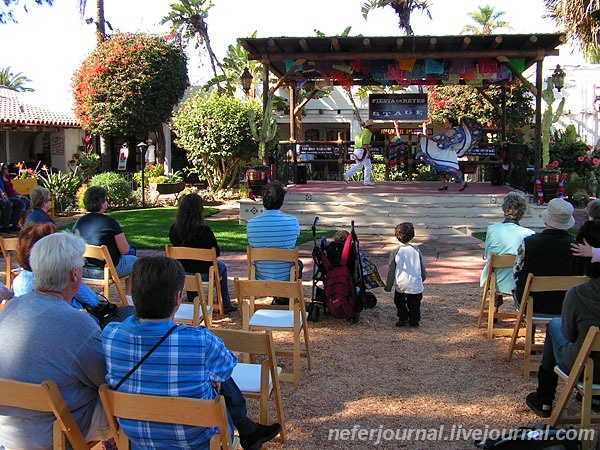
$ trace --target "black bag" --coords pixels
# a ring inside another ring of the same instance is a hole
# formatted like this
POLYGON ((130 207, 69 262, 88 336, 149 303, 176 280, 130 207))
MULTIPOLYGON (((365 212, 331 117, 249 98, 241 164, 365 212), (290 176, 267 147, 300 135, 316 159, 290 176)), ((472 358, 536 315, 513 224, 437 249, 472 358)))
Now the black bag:
POLYGON ((104 328, 105 325, 110 322, 115 321, 119 309, 117 305, 109 302, 109 301, 102 297, 99 302, 97 306, 91 307, 86 305, 85 308, 87 312, 97 318, 101 328, 104 328))
MULTIPOLYGON (((539 450, 543 449, 554 450, 579 450, 581 447, 581 435, 580 430, 570 427, 563 429, 559 429, 543 424, 538 424, 532 427, 522 427, 511 430, 503 430, 499 437, 489 438, 483 440, 475 441, 475 447, 483 449, 524 450, 539 450)), ((589 436, 593 437, 593 433, 589 436)))

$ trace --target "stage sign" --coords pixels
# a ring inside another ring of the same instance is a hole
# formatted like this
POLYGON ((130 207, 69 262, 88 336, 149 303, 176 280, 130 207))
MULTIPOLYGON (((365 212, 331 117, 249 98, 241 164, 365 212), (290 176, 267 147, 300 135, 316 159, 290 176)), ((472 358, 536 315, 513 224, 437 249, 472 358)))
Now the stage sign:
POLYGON ((373 120, 389 120, 412 121, 423 121, 427 119, 427 94, 369 94, 369 118, 373 120))

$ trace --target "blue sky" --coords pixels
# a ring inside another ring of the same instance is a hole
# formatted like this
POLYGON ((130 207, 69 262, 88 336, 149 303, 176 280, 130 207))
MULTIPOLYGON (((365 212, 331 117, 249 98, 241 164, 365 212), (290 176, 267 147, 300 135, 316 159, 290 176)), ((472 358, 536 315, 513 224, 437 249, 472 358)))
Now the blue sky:
MULTIPOLYGON (((31 100, 59 111, 71 110, 72 101, 70 83, 73 73, 95 46, 94 26, 80 21, 76 0, 55 0, 53 7, 30 5, 28 14, 17 11, 18 24, 0 25, 0 67, 10 66, 13 72, 21 72, 33 81, 28 85, 36 90, 31 100)), ((298 2, 287 0, 212 0, 216 4, 210 11, 207 21, 213 47, 218 57, 222 58, 228 45, 234 44, 237 37, 247 37, 257 30, 257 37, 280 36, 314 36, 316 29, 328 35, 340 34, 346 27, 352 26, 350 35, 392 36, 399 35, 396 16, 390 7, 370 12, 366 22, 359 11, 365 0, 305 0, 298 2)), ((469 12, 475 10, 477 5, 489 4, 506 13, 502 18, 512 25, 511 33, 546 33, 559 31, 554 23, 544 17, 543 0, 491 0, 478 2, 473 0, 431 0, 432 21, 418 12, 412 16, 412 25, 417 35, 437 35, 458 34, 466 23, 470 23, 469 12)), ((105 0, 105 16, 115 30, 130 32, 140 31, 161 33, 168 30, 159 24, 162 17, 167 14, 174 0, 105 0)), ((204 82, 210 74, 206 58, 198 58, 197 50, 191 49, 188 67, 192 84, 204 82)), ((93 15, 94 0, 89 0, 85 18, 93 15)))

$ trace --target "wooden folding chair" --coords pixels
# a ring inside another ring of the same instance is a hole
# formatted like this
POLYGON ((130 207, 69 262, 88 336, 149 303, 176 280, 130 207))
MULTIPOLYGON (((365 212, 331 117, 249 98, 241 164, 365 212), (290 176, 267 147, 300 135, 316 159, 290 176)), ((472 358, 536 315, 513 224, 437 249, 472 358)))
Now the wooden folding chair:
POLYGON ((539 344, 534 342, 534 325, 546 325, 550 320, 559 315, 542 314, 534 313, 534 302, 531 294, 538 292, 561 291, 567 291, 574 286, 584 283, 588 281, 588 277, 584 276, 535 276, 530 273, 527 278, 524 290, 508 350, 507 355, 507 361, 510 361, 515 349, 524 350, 524 357, 523 376, 528 378, 531 372, 536 372, 538 368, 538 364, 531 362, 531 356, 533 351, 539 351, 543 350, 543 343, 539 344), (524 321, 525 325, 525 342, 522 344, 517 344, 517 340, 520 333, 521 325, 524 321))
POLYGON ((494 319, 516 319, 516 313, 504 313, 496 312, 495 301, 496 295, 504 295, 512 297, 512 293, 507 293, 496 291, 496 279, 497 275, 495 270, 503 268, 513 268, 516 256, 514 255, 503 255, 491 254, 489 262, 487 277, 483 287, 483 291, 478 322, 478 328, 481 328, 483 320, 487 319, 487 336, 489 340, 496 335, 511 335, 512 329, 505 328, 503 329, 494 327, 494 319))
POLYGON ((285 442, 285 426, 279 380, 281 368, 277 366, 276 353, 271 331, 267 330, 260 332, 254 332, 220 328, 210 330, 223 341, 229 350, 242 354, 242 361, 237 364, 231 376, 246 398, 254 398, 259 400, 259 424, 269 425, 268 417, 269 413, 269 399, 272 393, 277 417, 277 422, 281 424, 282 429, 280 433, 281 440, 285 442), (247 356, 253 357, 257 355, 265 357, 260 364, 252 362, 247 356))
POLYGON ((179 260, 193 260, 206 262, 210 262, 211 266, 208 273, 208 281, 202 281, 202 286, 207 288, 206 304, 217 310, 219 314, 223 314, 223 301, 220 276, 218 268, 216 250, 215 248, 207 249, 203 249, 188 247, 165 245, 165 252, 167 257, 179 260), (215 306, 215 291, 217 303, 215 306))
POLYGON ((555 426, 560 423, 568 423, 573 424, 579 422, 582 429, 590 429, 592 423, 600 423, 600 417, 592 417, 592 410, 591 408, 593 395, 600 395, 600 384, 595 384, 593 379, 594 369, 594 361, 591 357, 591 352, 600 352, 600 327, 594 326, 589 329, 584 341, 573 366, 569 374, 564 373, 557 365, 554 370, 562 380, 566 382, 553 410, 550 420, 550 425, 555 426), (563 412, 567 405, 574 391, 582 395, 581 412, 580 417, 574 416, 562 416, 563 412))
POLYGON ((207 327, 212 327, 212 316, 213 310, 212 306, 207 306, 203 294, 202 280, 200 274, 196 273, 194 275, 185 275, 186 291, 198 293, 197 294, 194 299, 193 303, 185 302, 181 303, 174 317, 174 321, 178 323, 196 326, 200 325, 203 321, 207 327))
POLYGON ((0 405, 4 407, 18 408, 45 413, 52 413, 56 419, 53 424, 52 432, 53 448, 62 450, 67 448, 66 439, 74 450, 87 450, 90 446, 86 443, 85 439, 67 406, 59 390, 54 381, 45 381, 40 384, 36 384, 4 379, 0 379, 0 405))
POLYGON ((103 278, 83 278, 83 282, 90 286, 103 286, 103 294, 108 300, 110 297, 110 286, 115 285, 123 306, 129 305, 128 300, 127 302, 125 291, 121 282, 126 280, 130 276, 119 277, 107 247, 104 245, 98 246, 86 244, 86 249, 84 255, 85 258, 93 258, 104 262, 103 278))
POLYGON ((217 427, 220 431, 210 439, 210 449, 237 449, 240 439, 236 436, 232 441, 224 398, 218 395, 214 400, 208 400, 180 397, 157 396, 151 395, 125 393, 112 390, 108 385, 104 384, 100 388, 99 392, 102 404, 108 420, 111 431, 120 450, 126 450, 130 448, 129 439, 119 426, 116 418, 153 422, 203 427, 217 427))
POLYGON ((5 261, 6 267, 5 284, 8 288, 12 288, 12 280, 17 276, 21 269, 12 267, 13 256, 12 252, 16 251, 18 243, 18 237, 0 237, 0 248, 5 261))
POLYGON ((293 351, 276 350, 276 355, 281 356, 292 357, 293 368, 292 373, 281 373, 280 380, 287 382, 291 381, 297 386, 299 382, 300 357, 306 358, 309 370, 312 369, 306 312, 302 289, 302 284, 300 280, 290 282, 266 280, 240 280, 236 277, 234 280, 238 301, 242 303, 242 329, 247 330, 267 330, 291 332, 293 336, 293 351), (281 297, 290 299, 289 305, 268 305, 255 303, 256 297, 281 297), (301 334, 304 339, 304 350, 301 349, 301 334))
POLYGON ((298 279, 298 263, 299 257, 298 248, 290 249, 286 249, 271 247, 266 247, 256 248, 247 246, 248 279, 252 280, 256 279, 256 269, 255 262, 260 261, 277 261, 288 262, 291 264, 289 281, 294 281, 298 279))

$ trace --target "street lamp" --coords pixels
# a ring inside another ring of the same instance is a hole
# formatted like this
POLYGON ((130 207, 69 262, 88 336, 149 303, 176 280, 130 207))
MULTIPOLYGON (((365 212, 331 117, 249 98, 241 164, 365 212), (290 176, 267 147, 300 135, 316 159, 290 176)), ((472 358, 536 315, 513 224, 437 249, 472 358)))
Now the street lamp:
POLYGON ((135 146, 140 150, 141 175, 142 191, 142 206, 144 209, 145 205, 145 178, 144 174, 145 170, 145 152, 148 146, 145 142, 141 142, 135 146))
POLYGON ((552 78, 554 87, 560 92, 561 90, 564 86, 564 82, 566 74, 564 70, 561 67, 561 66, 557 64, 555 69, 553 73, 552 74, 552 78))
POLYGON ((240 77, 241 81, 242 87, 246 95, 248 95, 251 87, 253 78, 252 75, 249 70, 248 67, 245 67, 243 72, 240 77))

